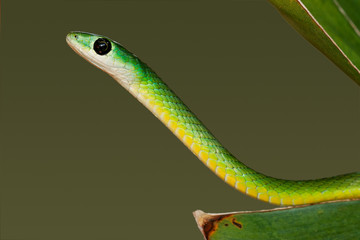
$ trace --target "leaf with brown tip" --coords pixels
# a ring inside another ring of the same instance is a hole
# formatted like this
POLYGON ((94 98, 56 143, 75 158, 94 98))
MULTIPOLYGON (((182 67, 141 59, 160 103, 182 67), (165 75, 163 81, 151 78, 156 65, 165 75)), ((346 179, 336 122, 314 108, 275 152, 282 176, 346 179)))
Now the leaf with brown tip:
POLYGON ((208 214, 200 210, 194 211, 194 216, 201 232, 206 240, 264 239, 295 239, 302 240, 325 239, 329 240, 334 239, 350 240, 359 238, 360 234, 360 200, 343 200, 311 205, 306 205, 293 207, 277 208, 268 210, 254 211, 248 211, 220 214, 208 214))

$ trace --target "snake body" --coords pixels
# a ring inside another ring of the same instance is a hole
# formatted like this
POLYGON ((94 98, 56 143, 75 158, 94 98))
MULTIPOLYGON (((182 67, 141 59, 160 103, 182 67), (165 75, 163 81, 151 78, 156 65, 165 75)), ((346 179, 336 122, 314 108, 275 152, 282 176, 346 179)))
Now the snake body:
POLYGON ((304 180, 298 181, 279 179, 264 175, 246 166, 230 153, 210 132, 190 110, 160 78, 153 70, 118 43, 106 37, 94 34, 82 32, 72 32, 67 35, 66 40, 70 47, 87 60, 110 75, 117 81, 145 106, 201 160, 204 164, 229 185, 250 196, 277 205, 294 205, 307 204, 340 199, 360 199, 360 172, 313 180, 304 180))

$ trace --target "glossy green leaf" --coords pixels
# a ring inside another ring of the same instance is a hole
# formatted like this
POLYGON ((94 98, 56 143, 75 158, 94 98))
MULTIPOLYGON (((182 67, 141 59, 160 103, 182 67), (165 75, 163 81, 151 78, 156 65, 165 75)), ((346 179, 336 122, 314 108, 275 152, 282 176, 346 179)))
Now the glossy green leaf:
POLYGON ((317 48, 321 51, 358 84, 360 85, 360 0, 269 0, 280 12, 287 21, 301 34, 317 48))
POLYGON ((302 240, 325 239, 329 240, 334 239, 348 240, 359 239, 360 235, 360 200, 352 200, 354 201, 345 200, 312 205, 308 205, 293 207, 280 208, 269 210, 239 212, 224 214, 208 214, 198 210, 193 212, 199 228, 206 239, 213 240, 270 239, 297 239, 302 240))

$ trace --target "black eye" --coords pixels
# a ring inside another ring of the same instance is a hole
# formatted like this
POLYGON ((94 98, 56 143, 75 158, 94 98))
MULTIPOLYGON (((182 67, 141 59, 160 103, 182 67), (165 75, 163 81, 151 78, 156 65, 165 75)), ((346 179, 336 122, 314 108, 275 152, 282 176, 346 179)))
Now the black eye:
POLYGON ((104 38, 98 38, 94 43, 93 47, 95 52, 100 55, 104 55, 110 52, 111 50, 111 45, 110 41, 104 38))

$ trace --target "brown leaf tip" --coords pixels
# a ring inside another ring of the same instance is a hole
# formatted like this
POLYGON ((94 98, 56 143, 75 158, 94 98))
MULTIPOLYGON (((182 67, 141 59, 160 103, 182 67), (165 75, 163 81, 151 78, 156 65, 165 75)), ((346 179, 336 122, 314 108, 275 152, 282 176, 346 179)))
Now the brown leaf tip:
POLYGON ((208 240, 211 234, 216 230, 218 225, 217 223, 222 219, 230 215, 228 214, 209 214, 204 212, 200 210, 196 210, 193 214, 198 226, 198 227, 202 233, 205 239, 208 240))

